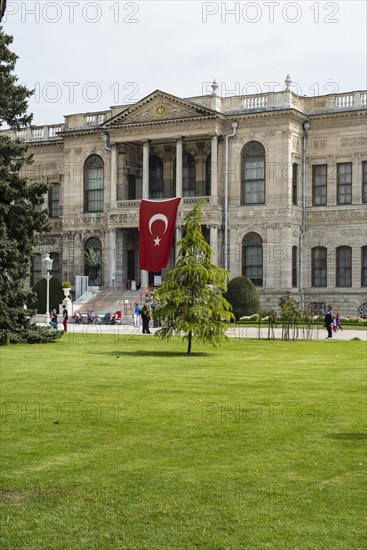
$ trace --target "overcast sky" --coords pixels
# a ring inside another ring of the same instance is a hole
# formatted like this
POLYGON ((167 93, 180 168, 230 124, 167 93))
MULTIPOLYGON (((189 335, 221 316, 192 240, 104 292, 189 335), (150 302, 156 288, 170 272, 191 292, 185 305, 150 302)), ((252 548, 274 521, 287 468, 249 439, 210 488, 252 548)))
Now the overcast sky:
POLYGON ((115 105, 133 103, 157 89, 182 97, 187 97, 210 93, 209 83, 216 78, 221 96, 265 92, 273 88, 281 90, 288 72, 294 83, 294 91, 307 96, 366 89, 366 1, 255 1, 251 2, 152 1, 129 2, 104 0, 97 2, 85 0, 32 1, 8 0, 6 17, 3 22, 4 31, 14 36, 12 48, 19 57, 16 70, 20 80, 37 92, 29 104, 34 116, 33 123, 41 125, 62 122, 65 114, 103 110, 115 105))

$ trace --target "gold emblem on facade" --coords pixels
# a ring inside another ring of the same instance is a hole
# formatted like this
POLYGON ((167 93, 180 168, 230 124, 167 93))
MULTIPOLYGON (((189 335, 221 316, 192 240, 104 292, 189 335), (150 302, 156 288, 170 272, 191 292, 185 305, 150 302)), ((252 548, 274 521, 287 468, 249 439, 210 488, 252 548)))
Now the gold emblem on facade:
POLYGON ((165 116, 167 112, 166 106, 162 104, 158 104, 154 109, 154 112, 156 116, 161 117, 165 116))

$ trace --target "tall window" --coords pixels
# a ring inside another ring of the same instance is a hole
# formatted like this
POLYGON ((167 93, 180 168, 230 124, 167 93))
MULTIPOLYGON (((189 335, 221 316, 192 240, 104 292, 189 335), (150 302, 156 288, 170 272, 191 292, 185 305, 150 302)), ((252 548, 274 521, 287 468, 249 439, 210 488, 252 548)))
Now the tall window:
POLYGON ((30 286, 32 287, 40 281, 42 277, 42 259, 41 254, 37 253, 36 253, 33 258, 31 268, 30 286))
POLYGON ((196 166, 195 159, 193 155, 189 153, 185 153, 183 156, 182 186, 183 197, 190 197, 196 195, 196 166))
POLYGON ((263 286, 263 242, 260 236, 256 233, 251 232, 244 237, 243 242, 243 259, 242 274, 247 277, 253 282, 255 286, 263 286))
POLYGON ((327 249, 324 247, 316 247, 311 250, 311 259, 312 267, 311 265, 312 277, 312 287, 327 287, 327 249))
POLYGON ((297 287, 298 283, 298 268, 297 270, 298 264, 298 250, 297 246, 293 246, 292 249, 292 287, 297 287))
POLYGON ((367 203, 367 161, 363 161, 365 162, 362 162, 362 203, 367 203))
POLYGON ((341 246, 336 249, 336 287, 352 287, 352 251, 351 247, 345 246, 341 246))
POLYGON ((337 163, 337 204, 352 204, 352 163, 337 163))
POLYGON ((53 183, 49 191, 48 197, 48 201, 49 217, 53 218, 60 217, 60 184, 58 183, 53 183))
POLYGON ((263 204, 265 201, 265 148, 258 142, 254 141, 247 144, 244 151, 243 156, 242 181, 242 204, 263 204))
POLYGON ((363 287, 367 287, 367 246, 363 246, 361 249, 361 286, 363 287))
POLYGON ((312 184, 313 206, 322 206, 327 204, 327 165, 325 164, 323 165, 314 165, 312 168, 312 184))
POLYGON ((92 155, 87 160, 85 164, 84 187, 84 210, 87 212, 102 212, 104 207, 104 167, 103 160, 98 155, 92 155))
POLYGON ((297 206, 298 202, 298 180, 299 166, 297 163, 293 163, 292 168, 292 204, 297 206))
POLYGON ((149 159, 149 198, 154 199, 163 198, 164 194, 163 181, 163 162, 161 158, 157 155, 152 155, 149 159))
POLYGON ((211 180, 212 170, 211 159, 211 155, 210 153, 207 157, 206 162, 206 168, 205 187, 205 193, 206 197, 211 195, 211 180))
POLYGON ((129 174, 128 177, 128 200, 135 200, 136 198, 136 176, 131 174, 129 174))

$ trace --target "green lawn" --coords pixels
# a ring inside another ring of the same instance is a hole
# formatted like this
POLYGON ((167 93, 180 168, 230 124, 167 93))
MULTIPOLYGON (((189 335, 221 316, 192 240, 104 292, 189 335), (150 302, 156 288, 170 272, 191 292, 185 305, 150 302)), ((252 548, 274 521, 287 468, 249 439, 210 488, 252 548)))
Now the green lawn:
POLYGON ((186 344, 177 339, 165 343, 152 336, 115 337, 110 335, 98 336, 69 335, 53 344, 8 346, 1 349, 2 413, 1 471, 1 548, 35 550, 54 549, 199 550, 330 549, 361 550, 366 548, 366 425, 366 344, 358 341, 285 342, 233 339, 217 351, 194 344, 192 357, 186 355, 186 344))

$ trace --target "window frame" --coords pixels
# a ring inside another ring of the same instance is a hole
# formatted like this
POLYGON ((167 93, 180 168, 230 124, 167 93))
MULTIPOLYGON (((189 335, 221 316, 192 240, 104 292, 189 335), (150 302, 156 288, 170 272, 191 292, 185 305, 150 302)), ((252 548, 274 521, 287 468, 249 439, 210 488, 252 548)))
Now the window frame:
POLYGON ((298 190, 299 170, 299 164, 295 162, 292 165, 292 205, 297 206, 298 204, 298 190))
POLYGON ((352 288, 352 247, 348 246, 340 246, 336 248, 336 288, 352 288), (349 252, 349 261, 347 265, 340 265, 346 262, 346 259, 341 257, 341 253, 346 253, 344 252, 349 252))
POLYGON ((264 283, 264 264, 263 241, 260 235, 255 232, 250 232, 243 237, 242 246, 242 274, 250 279, 256 287, 263 287, 264 283), (251 271, 255 272, 258 268, 260 276, 254 277, 251 271), (250 260, 258 258, 261 260, 257 263, 254 263, 250 260))
POLYGON ((55 182, 50 184, 51 186, 48 195, 48 209, 50 218, 60 218, 60 198, 61 186, 59 182, 55 182), (55 197, 55 192, 57 189, 56 198, 55 197))
POLYGON ((327 247, 313 247, 311 250, 311 286, 315 288, 327 288, 327 247), (324 257, 320 257, 316 258, 316 253, 321 253, 322 250, 324 257), (315 265, 317 261, 318 265, 315 265))
POLYGON ((250 141, 245 146, 243 150, 241 161, 241 205, 248 205, 265 204, 266 190, 266 153, 264 145, 257 141, 250 141), (254 173, 256 177, 248 177, 248 170, 254 173), (248 200, 248 196, 253 196, 257 196, 257 200, 248 200), (257 190, 255 185, 259 185, 257 190), (258 177, 260 175, 263 177, 258 177))
POLYGON ((337 205, 345 205, 352 204, 352 177, 353 169, 352 162, 342 162, 336 164, 337 176, 337 205), (342 167, 350 167, 350 172, 342 173, 342 167), (350 181, 340 181, 344 179, 348 179, 348 175, 350 181), (340 200, 344 197, 348 198, 345 200, 340 200))
POLYGON ((98 155, 92 154, 86 160, 84 166, 84 212, 90 213, 104 212, 104 160, 98 155), (91 179, 90 174, 91 170, 97 170, 102 172, 99 174, 97 173, 95 178, 91 179), (88 187, 92 181, 97 181, 97 187, 91 188, 88 187), (88 166, 88 163, 92 165, 93 161, 97 166, 88 166), (94 204, 100 205, 96 207, 91 207, 94 204), (92 200, 93 195, 97 197, 96 199, 92 200))
POLYGON ((149 199, 157 199, 164 198, 164 164, 162 158, 157 154, 155 153, 149 156, 149 199), (154 167, 153 163, 154 161, 156 165, 154 167))
POLYGON ((328 164, 316 164, 312 166, 312 206, 327 206, 327 188, 328 168, 328 164), (317 171, 321 171, 322 169, 326 170, 324 174, 316 174, 317 171), (319 178, 320 180, 325 177, 325 181, 319 184, 319 178), (321 189, 326 191, 323 193, 319 192, 320 188, 321 189), (320 202, 316 201, 317 196, 320 200, 320 202))
POLYGON ((366 245, 362 247, 361 248, 361 287, 367 287, 367 245, 366 245))

